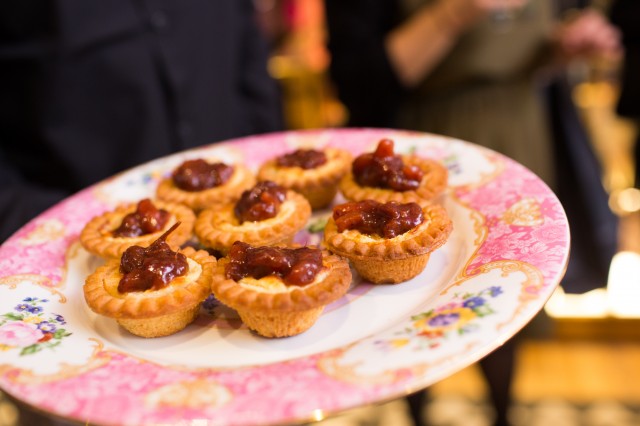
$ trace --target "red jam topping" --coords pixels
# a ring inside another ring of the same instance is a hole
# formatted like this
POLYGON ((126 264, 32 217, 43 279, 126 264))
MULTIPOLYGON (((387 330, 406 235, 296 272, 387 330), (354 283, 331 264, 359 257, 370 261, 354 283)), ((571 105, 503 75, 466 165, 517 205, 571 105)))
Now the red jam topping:
POLYGON ((422 208, 414 202, 403 204, 392 201, 383 204, 372 200, 365 200, 356 202, 349 202, 336 206, 333 211, 333 216, 339 233, 351 229, 370 235, 376 234, 385 238, 392 238, 405 233, 422 223, 424 219, 422 208))
POLYGON ((234 212, 236 217, 241 223, 245 221, 260 221, 275 217, 279 210, 280 205, 286 200, 286 190, 275 183, 271 181, 261 181, 250 190, 247 190, 242 193, 241 197, 234 207, 234 212))
POLYGON ((251 277, 258 279, 273 275, 280 277, 286 285, 304 285, 312 282, 322 267, 322 253, 320 249, 307 247, 298 248, 262 247, 253 247, 244 242, 236 241, 232 246, 228 256, 230 261, 226 266, 225 272, 228 279, 238 281, 246 277, 251 277))
POLYGON ((151 289, 156 290, 162 289, 175 278, 186 274, 189 268, 186 258, 183 254, 172 251, 165 240, 168 235, 180 225, 179 221, 148 247, 133 246, 128 248, 122 255, 120 266, 120 271, 123 275, 117 288, 120 293, 143 291, 151 289))
POLYGON ((389 139, 382 139, 379 143, 375 152, 362 154, 355 159, 352 165, 352 171, 356 182, 362 186, 366 186, 384 188, 400 191, 412 190, 418 187, 423 176, 423 172, 416 165, 405 165, 401 156, 394 154, 394 142, 389 139))
POLYGON ((143 199, 138 204, 135 212, 127 214, 123 219, 119 227, 113 231, 113 237, 136 237, 153 233, 162 230, 170 217, 170 213, 163 209, 157 209, 150 199, 143 199))
POLYGON ((291 153, 281 156, 276 159, 276 164, 280 167, 299 167, 303 169, 312 169, 321 166, 327 162, 327 158, 325 152, 311 149, 299 149, 291 153))
POLYGON ((215 163, 211 164, 202 159, 184 161, 173 173, 172 177, 174 182, 177 187, 186 191, 199 191, 216 187, 225 183, 230 178, 233 173, 233 167, 222 163, 215 163))

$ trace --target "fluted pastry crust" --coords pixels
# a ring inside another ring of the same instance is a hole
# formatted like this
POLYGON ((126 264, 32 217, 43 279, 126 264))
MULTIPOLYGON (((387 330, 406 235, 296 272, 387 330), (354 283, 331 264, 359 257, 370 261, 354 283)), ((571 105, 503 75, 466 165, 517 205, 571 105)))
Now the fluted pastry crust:
POLYGON ((323 150, 327 158, 327 162, 319 167, 308 169, 303 169, 299 167, 281 167, 277 165, 277 159, 272 159, 264 163, 260 168, 257 175, 259 180, 270 180, 284 187, 300 193, 307 198, 313 209, 323 208, 331 202, 336 195, 339 182, 348 173, 351 166, 352 158, 351 154, 347 151, 335 148, 325 148, 323 150))
POLYGON ((363 234, 356 230, 348 230, 341 233, 337 231, 336 224, 333 217, 329 218, 325 228, 324 241, 326 247, 332 252, 350 259, 378 259, 382 261, 400 259, 431 253, 446 242, 453 228, 452 222, 443 206, 435 204, 423 207, 423 212, 425 219, 423 223, 405 233, 389 239, 374 235, 363 234))
POLYGON ((443 193, 447 186, 448 172, 446 168, 440 162, 430 159, 424 158, 414 155, 403 155, 402 158, 404 163, 408 165, 417 165, 424 174, 419 186, 415 190, 401 191, 396 191, 391 189, 362 186, 356 182, 351 171, 341 180, 339 187, 341 192, 346 199, 352 201, 359 201, 370 199, 383 203, 391 201, 396 201, 402 203, 416 202, 422 206, 432 204, 437 197, 443 193))
MULTIPOLYGON (((352 276, 347 262, 323 249, 323 268, 314 281, 302 286, 287 286, 287 291, 262 291, 255 286, 246 285, 227 278, 225 274, 225 267, 229 260, 225 258, 219 260, 214 272, 212 282, 212 292, 219 301, 230 307, 239 311, 244 310, 267 311, 274 310, 288 312, 303 311, 324 306, 342 297, 347 291, 350 285, 352 276)), ((274 279, 274 277, 266 277, 261 280, 274 279)))
POLYGON ((291 190, 287 190, 285 201, 280 205, 278 214, 272 218, 260 221, 247 221, 241 224, 234 214, 235 203, 230 203, 222 207, 203 210, 197 217, 194 230, 201 243, 207 247, 226 253, 235 241, 241 241, 253 245, 272 245, 289 241, 294 237, 297 232, 305 226, 311 215, 311 208, 309 202, 301 195, 291 190))
POLYGON ((187 257, 189 265, 189 272, 184 276, 175 278, 163 289, 138 292, 121 293, 117 290, 122 274, 119 270, 120 259, 110 259, 86 279, 83 289, 86 302, 92 310, 98 314, 113 318, 117 320, 135 320, 162 321, 165 316, 174 315, 193 310, 210 295, 211 280, 216 263, 216 259, 203 250, 196 251, 191 246, 179 251, 187 257))
POLYGON ((120 226, 124 217, 128 214, 136 211, 137 203, 129 203, 120 205, 113 210, 104 213, 91 219, 85 226, 80 235, 80 241, 84 248, 91 253, 106 258, 119 258, 127 248, 136 245, 147 247, 177 222, 181 222, 179 227, 167 236, 167 242, 174 250, 191 238, 196 217, 191 209, 181 204, 157 200, 152 200, 154 206, 159 209, 164 209, 170 213, 169 219, 163 228, 156 232, 136 237, 113 237, 113 231, 120 226))
POLYGON ((197 212, 207 208, 226 204, 239 199, 243 191, 254 186, 256 182, 254 174, 245 166, 238 164, 233 164, 234 170, 228 181, 221 185, 200 191, 186 191, 179 188, 175 185, 171 177, 161 180, 157 188, 156 193, 158 198, 165 200, 184 204, 197 212))

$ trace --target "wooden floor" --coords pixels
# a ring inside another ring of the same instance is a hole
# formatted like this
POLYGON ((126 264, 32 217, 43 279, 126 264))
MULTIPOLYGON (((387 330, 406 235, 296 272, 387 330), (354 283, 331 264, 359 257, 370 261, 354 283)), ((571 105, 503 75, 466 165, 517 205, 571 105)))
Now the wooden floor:
POLYGON ((584 341, 569 342, 557 341, 547 342, 525 342, 519 353, 517 373, 515 381, 515 394, 519 401, 532 402, 548 399, 561 399, 578 404, 586 404, 604 400, 613 400, 628 404, 640 406, 640 343, 626 342, 607 343, 584 341))
MULTIPOLYGON (((617 342, 533 340, 522 342, 518 350, 514 383, 514 398, 518 403, 532 404, 547 400, 562 400, 572 404, 580 405, 591 404, 600 401, 615 401, 632 406, 640 406, 640 342, 621 341, 617 342)), ((435 385, 432 389, 434 397, 462 396, 474 400, 486 398, 486 390, 482 376, 475 365, 435 385)))

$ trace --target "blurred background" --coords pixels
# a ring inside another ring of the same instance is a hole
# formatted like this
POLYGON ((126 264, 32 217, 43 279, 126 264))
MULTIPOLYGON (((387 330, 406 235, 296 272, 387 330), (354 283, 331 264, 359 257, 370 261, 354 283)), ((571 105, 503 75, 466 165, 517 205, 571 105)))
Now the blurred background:
MULTIPOLYGON (((628 426, 640 424, 640 191, 634 187, 634 162, 632 154, 637 132, 635 123, 618 115, 616 109, 620 88, 620 61, 574 64, 568 71, 573 98, 602 168, 602 183, 609 196, 609 207, 619 218, 619 250, 612 263, 608 280, 598 288, 581 294, 567 293, 560 287, 527 332, 517 349, 513 393, 514 403, 510 411, 510 420, 514 425, 529 426, 555 425, 628 426)), ((347 122, 349 112, 338 100, 327 72, 330 57, 325 48, 325 27, 322 0, 290 0, 282 3, 287 11, 286 20, 278 23, 282 27, 270 28, 279 38, 270 65, 271 73, 282 83, 287 123, 293 129, 340 126, 347 122)), ((422 414, 429 425, 491 425, 493 421, 492 407, 487 401, 487 386, 478 366, 474 365, 432 387, 422 414)), ((328 425, 412 425, 406 401, 399 400, 375 407, 366 407, 320 423, 328 425)), ((278 13, 279 1, 265 0, 260 3, 264 14, 278 13)))
MULTIPOLYGON (((620 60, 575 63, 568 71, 572 97, 602 168, 602 184, 608 195, 608 207, 619 219, 619 249, 611 264, 608 279, 595 289, 583 293, 565 292, 561 286, 552 297, 541 314, 530 326, 517 349, 513 396, 510 418, 511 424, 526 426, 543 425, 568 426, 572 425, 611 426, 639 425, 640 419, 640 191, 634 187, 635 166, 632 153, 638 130, 634 123, 616 114, 616 105, 620 95, 620 60)), ((259 20, 272 48, 268 71, 280 83, 287 129, 304 129, 345 126, 350 112, 338 99, 327 69, 331 59, 326 47, 326 26, 323 0, 255 0, 259 20)), ((492 406, 487 402, 487 385, 477 366, 473 365, 432 387, 423 409, 424 420, 433 425, 491 425, 493 420, 492 406)), ((362 408, 328 419, 317 419, 324 425, 412 425, 406 401, 402 399, 375 406, 362 408)), ((19 425, 18 411, 5 397, 0 402, 0 426, 19 425)))

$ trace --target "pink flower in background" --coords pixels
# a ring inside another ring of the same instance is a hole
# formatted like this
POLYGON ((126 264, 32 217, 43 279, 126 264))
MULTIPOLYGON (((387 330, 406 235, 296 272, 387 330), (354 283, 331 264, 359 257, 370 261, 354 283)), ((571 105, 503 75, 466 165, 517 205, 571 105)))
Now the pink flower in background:
POLYGON ((0 344, 2 344, 13 347, 25 347, 37 343, 43 336, 42 331, 32 325, 21 322, 11 322, 0 326, 0 344))

